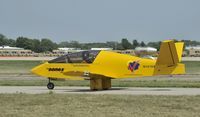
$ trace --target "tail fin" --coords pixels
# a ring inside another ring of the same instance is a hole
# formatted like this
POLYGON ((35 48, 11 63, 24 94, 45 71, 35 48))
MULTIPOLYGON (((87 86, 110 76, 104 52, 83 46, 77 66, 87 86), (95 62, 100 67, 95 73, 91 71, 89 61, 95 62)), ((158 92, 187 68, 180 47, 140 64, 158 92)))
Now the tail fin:
POLYGON ((159 55, 157 60, 156 65, 162 65, 173 66, 180 62, 181 60, 181 59, 183 48, 184 43, 182 42, 173 43, 175 42, 171 40, 165 40, 167 41, 163 41, 161 45, 159 55))
POLYGON ((178 63, 181 61, 181 57, 184 43, 182 42, 180 42, 174 43, 174 41, 168 40, 167 41, 163 41, 160 48, 160 52, 158 58, 156 62, 155 70, 154 71, 154 75, 161 75, 178 74, 185 74, 185 65, 181 63, 178 63))

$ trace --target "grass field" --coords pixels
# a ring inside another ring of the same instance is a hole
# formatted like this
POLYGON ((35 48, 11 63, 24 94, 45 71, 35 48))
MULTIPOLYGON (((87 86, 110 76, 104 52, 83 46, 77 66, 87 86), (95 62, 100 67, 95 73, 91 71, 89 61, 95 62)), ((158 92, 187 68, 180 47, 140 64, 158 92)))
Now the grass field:
POLYGON ((19 60, 13 61, 1 60, 0 63, 0 73, 30 73, 30 71, 33 67, 42 63, 41 61, 25 61, 19 60))
MULTIPOLYGON (((0 94, 0 117, 66 117, 107 117, 200 117, 200 96, 153 96, 147 95, 143 96, 123 95, 97 95, 75 94, 55 94, 50 91, 49 94, 0 94)), ((145 80, 141 79, 132 81, 126 80, 112 80, 112 85, 119 87, 200 87, 200 80, 180 80, 171 78, 163 79, 159 79, 153 80, 145 80)), ((40 61, 0 61, 0 74, 30 74, 30 69, 35 66, 41 63, 40 61)), ((20 78, 16 80, 0 80, 0 85, 7 86, 46 86, 48 80, 37 79, 39 80, 21 80, 20 78)), ((186 65, 186 70, 187 74, 200 74, 200 62, 184 62, 186 65)), ((67 81, 63 82, 57 81, 53 81, 56 86, 89 86, 89 81, 67 81)))
MULTIPOLYGON (((178 87, 193 88, 200 88, 200 79, 199 81, 185 80, 172 80, 174 79, 168 80, 162 80, 156 79, 158 80, 133 80, 129 81, 125 80, 112 80, 112 86, 115 87, 178 87)), ((48 81, 46 80, 0 80, 0 86, 46 86, 48 81)), ((68 80, 64 81, 54 81, 52 82, 56 85, 54 86, 89 86, 89 81, 77 81, 68 80)))
POLYGON ((28 117, 26 116, 33 117, 148 117, 199 117, 200 115, 199 110, 200 112, 200 96, 142 96, 120 95, 89 95, 67 94, 53 94, 37 94, 33 95, 23 94, 0 94, 0 117, 28 117))
POLYGON ((186 74, 200 74, 200 61, 184 61, 183 63, 185 64, 186 70, 186 74))

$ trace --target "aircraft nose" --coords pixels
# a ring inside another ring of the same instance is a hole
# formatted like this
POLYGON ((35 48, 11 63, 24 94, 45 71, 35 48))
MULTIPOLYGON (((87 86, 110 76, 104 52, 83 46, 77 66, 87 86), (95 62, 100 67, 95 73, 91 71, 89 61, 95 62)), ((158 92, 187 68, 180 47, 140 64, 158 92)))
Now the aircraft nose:
POLYGON ((31 69, 31 72, 34 74, 39 75, 40 67, 42 65, 38 65, 40 66, 37 66, 31 69))
POLYGON ((41 77, 41 75, 44 70, 42 70, 44 65, 45 65, 45 63, 40 65, 39 65, 31 69, 31 71, 33 74, 40 75, 41 77))
POLYGON ((31 69, 31 73, 36 74, 37 74, 39 66, 37 66, 31 69))

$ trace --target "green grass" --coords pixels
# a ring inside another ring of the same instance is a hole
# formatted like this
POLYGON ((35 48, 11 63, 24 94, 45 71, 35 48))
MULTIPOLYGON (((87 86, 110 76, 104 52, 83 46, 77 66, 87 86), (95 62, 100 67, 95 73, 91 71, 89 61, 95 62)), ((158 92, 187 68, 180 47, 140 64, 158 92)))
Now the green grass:
MULTIPOLYGON (((0 86, 46 86, 48 82, 48 80, 0 80, 0 86)), ((65 81, 52 81, 55 85, 56 86, 89 86, 89 81, 83 80, 85 81, 79 81, 67 80, 65 81)))
MULTIPOLYGON (((200 81, 184 80, 161 80, 157 79, 159 80, 136 80, 132 81, 120 80, 112 80, 112 87, 177 87, 194 88, 200 88, 200 81)), ((46 80, 0 80, 0 86, 46 86, 48 81, 46 80)), ((89 81, 75 81, 68 80, 64 81, 52 81, 55 85, 56 86, 88 86, 89 88, 89 81)))
POLYGON ((200 116, 200 96, 142 96, 120 95, 94 95, 72 94, 56 94, 50 93, 48 94, 33 94, 35 95, 27 94, 0 94, 0 117, 60 117, 196 117, 200 116))
POLYGON ((5 60, 1 60, 0 63, 0 73, 30 73, 30 71, 33 67, 38 65, 42 63, 41 61, 27 61, 23 60, 22 62, 22 60, 18 60, 14 61, 15 60, 11 61, 5 60))
POLYGON ((183 63, 185 64, 186 70, 186 74, 200 74, 200 61, 184 61, 183 63))
MULTIPOLYGON (((81 116, 90 117, 143 117, 196 117, 200 116, 200 96, 142 96, 120 95, 100 95, 66 94, 54 94, 53 92, 49 92, 49 94, 0 94, 0 117, 62 117, 83 117, 81 116)), ((161 79, 151 80, 144 80, 139 80, 130 81, 124 80, 112 80, 112 85, 119 87, 196 87, 200 88, 200 81, 168 79, 166 80, 161 79)), ((5 73, 13 74, 30 73, 31 68, 41 63, 40 61, 0 61, 0 74, 5 73)), ((8 80, 0 80, 0 86, 46 86, 47 80, 8 80)), ((89 81, 70 81, 53 81, 56 86, 89 86, 89 81)), ((186 70, 187 74, 200 74, 200 62, 182 62, 186 64, 186 70)))

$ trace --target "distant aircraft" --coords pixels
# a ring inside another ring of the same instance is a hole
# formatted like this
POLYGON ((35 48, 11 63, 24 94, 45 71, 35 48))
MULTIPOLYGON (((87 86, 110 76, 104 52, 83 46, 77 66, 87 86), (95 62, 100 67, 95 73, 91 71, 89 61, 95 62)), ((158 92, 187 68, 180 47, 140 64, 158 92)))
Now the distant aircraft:
POLYGON ((51 60, 32 69, 32 73, 45 77, 49 79, 49 83, 47 85, 47 89, 53 89, 54 85, 50 80, 57 79, 82 80, 90 80, 90 90, 103 90, 111 88, 111 79, 128 78, 132 78, 149 76, 177 74, 185 74, 185 65, 181 63, 180 64, 182 53, 184 42, 175 42, 171 40, 166 40, 161 43, 160 51, 157 60, 150 59, 146 58, 141 58, 125 54, 115 53, 117 52, 106 51, 100 50, 102 51, 96 50, 84 51, 80 52, 67 54, 58 58, 51 60))

